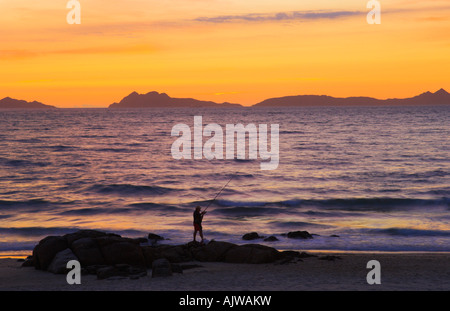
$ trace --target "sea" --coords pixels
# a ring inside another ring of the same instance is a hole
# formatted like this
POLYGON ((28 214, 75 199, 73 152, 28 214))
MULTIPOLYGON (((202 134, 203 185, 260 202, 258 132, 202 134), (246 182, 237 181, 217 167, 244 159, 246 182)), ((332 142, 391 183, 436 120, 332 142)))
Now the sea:
POLYGON ((165 244, 181 244, 193 240, 192 214, 197 205, 208 209, 203 221, 204 239, 230 242, 238 244, 258 243, 284 250, 345 252, 450 252, 450 106, 403 107, 317 107, 263 108, 69 109, 35 110, 0 110, 0 255, 29 255, 39 240, 50 235, 61 235, 83 229, 91 229, 116 233, 126 237, 146 237, 150 232, 163 236, 165 244), (218 124, 225 130, 227 124, 279 124, 279 164, 275 170, 261 170, 260 159, 174 159, 170 149, 178 137, 170 135, 175 124, 185 124, 193 130, 195 116, 202 116, 203 125, 218 124), (243 240, 242 235, 253 231, 264 237, 275 236, 277 241, 243 240), (313 239, 291 239, 286 234, 295 231, 309 231, 313 239))

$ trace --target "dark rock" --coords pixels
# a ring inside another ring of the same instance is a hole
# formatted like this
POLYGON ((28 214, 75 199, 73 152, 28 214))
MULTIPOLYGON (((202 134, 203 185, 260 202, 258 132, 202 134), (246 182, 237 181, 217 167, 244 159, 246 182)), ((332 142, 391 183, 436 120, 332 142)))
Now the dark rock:
POLYGON ((161 253, 161 252, 158 248, 150 246, 142 246, 141 249, 142 253, 143 253, 145 265, 150 268, 151 267, 154 260, 162 258, 161 253))
POLYGON ((187 245, 162 245, 158 246, 140 246, 143 254, 145 264, 147 267, 151 267, 154 260, 163 258, 167 259, 170 263, 178 263, 190 261, 193 259, 190 249, 187 245))
POLYGON ((82 266, 103 265, 106 263, 100 250, 94 238, 89 237, 85 237, 76 240, 72 243, 71 248, 76 256, 78 257, 80 262, 82 266))
POLYGON ((33 256, 28 256, 24 261, 21 266, 22 267, 33 267, 35 266, 34 261, 34 260, 33 256))
POLYGON ((161 259, 154 260, 152 264, 152 278, 159 277, 163 277, 172 276, 172 271, 170 262, 166 259, 165 258, 161 258, 161 259))
POLYGON ((100 237, 109 236, 115 236, 120 237, 119 235, 110 233, 109 234, 105 232, 94 230, 80 230, 73 233, 70 233, 63 236, 67 241, 69 247, 72 247, 72 243, 78 240, 79 239, 86 238, 90 238, 92 239, 100 237))
POLYGON ((192 260, 192 256, 187 247, 180 245, 176 246, 166 246, 160 247, 160 256, 167 259, 169 262, 173 263, 177 263, 184 262, 192 260))
POLYGON ((216 242, 214 241, 216 240, 212 240, 206 243, 202 242, 204 243, 197 241, 191 241, 186 244, 185 245, 188 250, 191 254, 193 256, 199 250, 203 249, 207 244, 216 242))
POLYGON ((55 274, 65 274, 71 269, 67 269, 67 263, 72 260, 77 260, 78 262, 78 259, 72 251, 72 250, 68 248, 64 250, 57 253, 50 264, 46 270, 55 274))
POLYGON ((313 238, 313 237, 309 232, 305 231, 295 231, 293 232, 289 232, 287 235, 288 238, 305 239, 313 238))
POLYGON ((141 238, 135 238, 132 240, 139 244, 142 243, 146 243, 148 242, 147 238, 143 237, 139 237, 141 238))
POLYGON ((120 237, 122 236, 116 236, 110 235, 112 236, 107 235, 109 236, 103 236, 95 238, 95 241, 100 249, 106 246, 108 246, 112 244, 123 242, 125 242, 136 245, 140 245, 136 241, 130 238, 120 237))
POLYGON ((273 262, 280 259, 280 252, 273 248, 267 246, 256 244, 249 244, 247 245, 242 245, 232 248, 226 252, 225 258, 225 262, 234 263, 249 263, 256 264, 273 262))
POLYGON ((164 240, 164 238, 163 237, 153 233, 149 233, 148 236, 148 240, 158 241, 160 240, 164 240))
POLYGON ((68 248, 68 244, 66 239, 60 236, 48 236, 40 241, 35 247, 33 251, 34 264, 36 269, 46 270, 50 264, 57 253, 68 248))
POLYGON ((332 234, 334 235, 330 235, 330 237, 339 237, 339 235, 338 235, 332 234))
POLYGON ((253 240, 257 239, 262 238, 257 232, 250 232, 252 233, 247 233, 242 236, 242 239, 245 240, 253 240))
MULTIPOLYGON (((22 266, 34 265, 38 269, 46 270, 55 259, 55 267, 49 269, 57 274, 66 271, 61 262, 65 264, 69 261, 76 258, 81 264, 83 273, 98 274, 103 278, 110 274, 119 277, 125 274, 125 268, 120 268, 122 264, 143 269, 155 266, 155 262, 168 262, 173 264, 173 269, 179 272, 184 268, 175 264, 194 260, 208 262, 262 263, 273 262, 283 257, 276 249, 258 244, 238 245, 227 242, 219 242, 212 240, 207 244, 192 242, 182 245, 140 245, 143 239, 133 239, 122 237, 116 234, 111 234, 94 230, 82 230, 62 236, 50 236, 42 239, 34 249, 31 257, 24 262, 22 266), (67 259, 60 259, 62 253, 55 257, 58 253, 67 250, 67 259)), ((261 237, 255 232, 246 237, 261 237)), ((162 237, 149 235, 149 238, 162 239, 162 237)), ((272 236, 265 241, 277 239, 272 236)), ((172 273, 172 267, 169 267, 170 273, 164 273, 168 275, 172 273)), ((155 274, 158 275, 158 264, 155 274)))
POLYGON ((138 244, 131 242, 127 240, 118 240, 111 243, 105 243, 100 249, 103 256, 105 260, 105 263, 110 265, 115 264, 127 264, 135 266, 145 266, 145 259, 141 248, 138 244))
POLYGON ((229 242, 210 241, 207 245, 191 249, 192 254, 194 258, 199 261, 208 262, 224 261, 227 252, 231 249, 237 247, 237 245, 229 242))
POLYGON ((279 241, 279 239, 274 236, 270 236, 266 238, 263 240, 267 242, 279 241))

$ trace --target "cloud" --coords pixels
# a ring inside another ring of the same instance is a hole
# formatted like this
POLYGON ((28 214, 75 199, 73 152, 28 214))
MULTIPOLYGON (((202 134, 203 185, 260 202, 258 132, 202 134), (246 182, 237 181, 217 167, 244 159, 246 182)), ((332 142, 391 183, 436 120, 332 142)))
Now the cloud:
POLYGON ((367 14, 367 12, 357 11, 292 11, 290 12, 282 12, 267 14, 261 14, 255 13, 239 15, 225 15, 213 17, 199 17, 193 20, 197 22, 218 23, 247 22, 256 22, 279 21, 307 20, 330 19, 335 19, 342 18, 364 14, 367 14))

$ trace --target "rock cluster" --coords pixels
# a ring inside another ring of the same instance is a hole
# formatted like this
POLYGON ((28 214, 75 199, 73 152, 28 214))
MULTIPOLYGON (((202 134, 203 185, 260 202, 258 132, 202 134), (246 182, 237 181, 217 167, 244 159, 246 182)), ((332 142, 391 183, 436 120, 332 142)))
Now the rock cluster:
POLYGON ((286 261, 291 258, 300 257, 299 252, 281 252, 271 247, 258 244, 237 245, 229 242, 211 241, 205 245, 197 242, 192 242, 182 245, 166 245, 153 242, 164 238, 150 234, 149 239, 143 238, 133 239, 114 234, 93 230, 81 230, 62 236, 49 236, 41 240, 35 247, 32 256, 22 265, 27 266, 33 266, 37 269, 44 270, 55 273, 67 273, 66 263, 71 260, 79 260, 83 273, 96 274, 99 279, 114 277, 125 277, 136 278, 147 275, 147 269, 152 269, 152 276, 170 275, 174 272, 182 272, 182 268, 177 264, 191 261, 241 263, 259 264, 275 262, 279 260, 286 261))
MULTIPOLYGON (((278 237, 277 239, 274 235, 267 237, 261 236, 256 232, 251 232, 243 235, 242 238, 244 240, 250 240, 263 239, 267 242, 278 241, 278 237)), ((305 231, 294 231, 292 232, 286 233, 280 235, 285 236, 288 238, 297 239, 312 239, 313 237, 309 232, 305 231)), ((339 236, 333 235, 337 238, 339 236)))
POLYGON ((102 279, 114 276, 131 277, 146 275, 146 261, 140 245, 141 240, 121 237, 120 235, 93 230, 82 230, 62 236, 49 236, 43 239, 37 244, 33 250, 33 255, 24 264, 24 266, 33 266, 37 269, 44 270, 55 273, 67 273, 66 263, 71 260, 76 260, 80 262, 84 273, 96 274, 99 279, 102 279))

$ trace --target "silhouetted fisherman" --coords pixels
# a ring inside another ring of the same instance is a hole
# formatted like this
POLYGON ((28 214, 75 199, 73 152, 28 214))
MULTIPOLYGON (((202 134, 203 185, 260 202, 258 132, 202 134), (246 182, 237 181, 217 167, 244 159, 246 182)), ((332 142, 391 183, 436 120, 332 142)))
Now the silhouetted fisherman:
POLYGON ((196 241, 196 236, 198 231, 201 238, 201 244, 204 241, 202 229, 202 223, 203 217, 206 213, 206 211, 201 212, 201 207, 199 206, 197 206, 193 214, 193 218, 194 232, 193 234, 194 242, 196 241))

